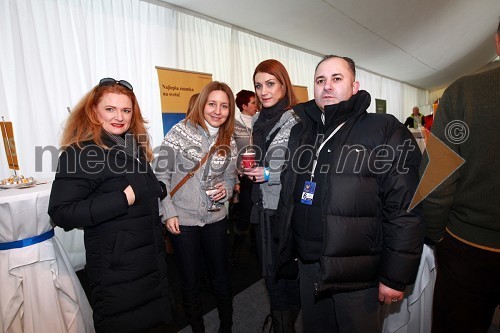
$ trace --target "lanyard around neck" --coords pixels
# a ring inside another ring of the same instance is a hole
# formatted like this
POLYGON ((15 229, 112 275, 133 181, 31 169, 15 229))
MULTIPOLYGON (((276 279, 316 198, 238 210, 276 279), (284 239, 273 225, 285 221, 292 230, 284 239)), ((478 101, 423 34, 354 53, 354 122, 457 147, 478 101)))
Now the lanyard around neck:
POLYGON ((338 126, 335 129, 320 145, 316 152, 314 162, 313 160, 313 165, 311 173, 311 182, 312 182, 317 164, 317 163, 319 156, 320 153, 325 144, 336 134, 345 123, 346 122, 342 123, 338 126))

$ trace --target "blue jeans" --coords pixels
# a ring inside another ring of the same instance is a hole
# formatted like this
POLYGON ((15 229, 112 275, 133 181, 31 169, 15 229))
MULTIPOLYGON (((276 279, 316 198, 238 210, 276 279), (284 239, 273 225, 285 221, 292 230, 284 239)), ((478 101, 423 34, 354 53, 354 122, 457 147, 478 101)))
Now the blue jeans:
POLYGON ((181 272, 181 284, 184 312, 194 332, 204 332, 203 313, 200 292, 201 279, 204 261, 208 270, 214 289, 220 321, 220 332, 231 332, 232 322, 232 293, 229 278, 229 267, 227 230, 227 219, 222 220, 202 227, 196 226, 180 226, 180 234, 171 236, 175 257, 181 272))

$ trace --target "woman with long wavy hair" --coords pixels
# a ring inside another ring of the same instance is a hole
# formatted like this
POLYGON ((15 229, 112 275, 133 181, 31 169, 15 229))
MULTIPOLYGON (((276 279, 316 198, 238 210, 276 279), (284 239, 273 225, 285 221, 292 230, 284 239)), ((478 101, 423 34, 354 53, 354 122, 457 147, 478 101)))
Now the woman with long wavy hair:
POLYGON ((162 202, 166 226, 171 238, 177 263, 180 269, 183 307, 193 332, 205 332, 204 326, 200 285, 203 272, 202 268, 205 263, 213 285, 219 314, 220 324, 219 332, 232 332, 232 294, 229 278, 229 267, 227 229, 227 211, 224 204, 232 195, 236 179, 235 163, 236 159, 236 145, 233 138, 235 106, 233 93, 225 83, 211 82, 203 88, 187 118, 176 124, 166 135, 160 151, 159 162, 155 170, 158 178, 166 184, 169 194, 162 202))
POLYGON ((149 164, 153 156, 141 111, 131 84, 126 81, 105 78, 80 100, 70 115, 62 136, 62 152, 51 194, 48 212, 55 224, 66 229, 83 228, 86 253, 86 271, 89 281, 92 308, 96 332, 132 332, 143 331, 172 321, 171 300, 168 286, 165 248, 161 233, 162 227, 159 215, 158 200, 166 195, 164 187, 157 179, 149 164))

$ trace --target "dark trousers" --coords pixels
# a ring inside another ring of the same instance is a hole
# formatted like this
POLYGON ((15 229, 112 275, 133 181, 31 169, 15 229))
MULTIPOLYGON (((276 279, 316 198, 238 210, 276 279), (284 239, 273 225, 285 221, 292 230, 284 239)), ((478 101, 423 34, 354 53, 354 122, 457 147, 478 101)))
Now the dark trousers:
POLYGON ((251 197, 253 182, 245 176, 241 176, 243 177, 239 177, 240 181, 240 186, 239 201, 236 208, 238 211, 234 229, 235 234, 242 235, 247 233, 249 229, 250 223, 250 218, 252 205, 253 205, 251 197))
POLYGON ((495 309, 500 303, 500 253, 480 249, 466 244, 446 233, 443 239, 436 247, 437 273, 434 294, 432 332, 436 333, 445 332, 465 332, 469 333, 482 332, 487 332, 491 324, 495 309))
MULTIPOLYGON (((276 275, 276 270, 272 268, 271 272, 265 272, 265 284, 269 295, 271 311, 282 311, 295 310, 300 308, 300 298, 299 283, 297 277, 291 278, 285 278, 276 275)), ((271 225, 270 231, 272 236, 267 240, 267 244, 270 248, 271 258, 271 263, 267 263, 270 265, 274 265, 277 263, 279 246, 278 229, 275 225, 271 225)), ((257 252, 262 263, 263 254, 262 245, 263 240, 262 227, 262 221, 261 224, 255 226, 257 252)), ((266 267, 263 267, 264 271, 267 271, 266 267)), ((275 223, 273 221, 269 223, 275 223)))
POLYGON ((300 288, 301 306, 303 318, 304 333, 314 332, 323 333, 323 332, 362 333, 380 332, 382 327, 382 321, 381 316, 383 309, 378 300, 378 288, 373 288, 357 291, 334 294, 328 292, 324 292, 316 296, 315 293, 314 284, 318 282, 319 276, 319 262, 307 263, 299 262, 300 288))
POLYGON ((231 332, 232 322, 232 294, 229 277, 227 228, 227 219, 222 220, 202 227, 196 226, 180 226, 181 235, 171 235, 176 260, 180 269, 183 305, 186 316, 194 332, 204 332, 203 314, 200 291, 204 258, 214 289, 220 321, 220 332, 231 332))

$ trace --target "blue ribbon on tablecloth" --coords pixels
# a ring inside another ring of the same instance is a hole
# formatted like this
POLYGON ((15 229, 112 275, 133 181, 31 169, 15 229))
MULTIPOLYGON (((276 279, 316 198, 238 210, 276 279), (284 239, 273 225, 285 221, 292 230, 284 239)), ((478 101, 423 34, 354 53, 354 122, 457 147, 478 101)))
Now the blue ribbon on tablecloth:
POLYGON ((8 250, 16 248, 21 248, 40 243, 44 241, 53 237, 55 236, 54 229, 53 229, 50 230, 37 236, 32 237, 20 240, 10 242, 0 243, 0 251, 3 250, 8 250))

